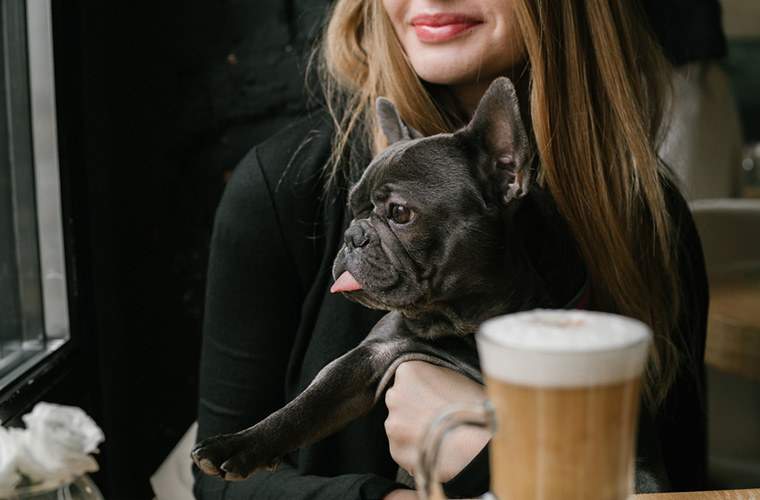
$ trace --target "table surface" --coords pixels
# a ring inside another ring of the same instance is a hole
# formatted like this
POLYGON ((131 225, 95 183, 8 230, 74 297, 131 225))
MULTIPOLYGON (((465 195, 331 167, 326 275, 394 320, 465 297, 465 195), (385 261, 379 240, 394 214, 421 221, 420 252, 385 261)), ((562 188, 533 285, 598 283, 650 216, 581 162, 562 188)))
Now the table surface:
POLYGON ((635 500, 760 500, 760 489, 746 489, 744 490, 716 491, 685 493, 667 493, 634 495, 635 500))

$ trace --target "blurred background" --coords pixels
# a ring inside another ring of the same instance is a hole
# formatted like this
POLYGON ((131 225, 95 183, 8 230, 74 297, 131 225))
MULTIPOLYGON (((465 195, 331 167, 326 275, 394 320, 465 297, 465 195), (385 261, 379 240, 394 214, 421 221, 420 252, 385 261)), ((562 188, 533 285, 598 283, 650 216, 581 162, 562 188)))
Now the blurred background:
MULTIPOLYGON (((83 407, 99 424, 107 436, 98 460, 102 469, 92 476, 108 499, 153 499, 149 480, 195 419, 205 269, 214 211, 228 177, 247 150, 308 110, 303 74, 309 49, 329 4, 328 0, 163 0, 159 2, 110 2, 78 0, 2 0, 4 120, 0 130, 0 415, 4 425, 18 425, 20 415, 40 399, 83 407)), ((741 280, 758 274, 760 228, 760 10, 759 0, 723 0, 723 20, 729 43, 728 57, 722 61, 740 120, 744 147, 725 178, 726 189, 703 200, 695 186, 690 195, 704 241, 712 279, 719 288, 713 299, 722 309, 712 316, 708 355, 711 389, 711 471, 714 487, 760 486, 760 318, 750 302, 760 288, 741 280), (742 264, 725 270, 725 262, 742 264)))

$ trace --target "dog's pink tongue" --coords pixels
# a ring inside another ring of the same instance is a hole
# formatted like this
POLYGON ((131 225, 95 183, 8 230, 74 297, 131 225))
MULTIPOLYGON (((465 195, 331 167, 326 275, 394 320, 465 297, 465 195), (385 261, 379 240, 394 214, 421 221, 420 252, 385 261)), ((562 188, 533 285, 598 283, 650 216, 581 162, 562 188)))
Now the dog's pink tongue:
POLYGON ((330 290, 331 293, 342 292, 346 292, 358 290, 362 289, 362 286, 358 282, 348 271, 344 271, 333 284, 330 290))

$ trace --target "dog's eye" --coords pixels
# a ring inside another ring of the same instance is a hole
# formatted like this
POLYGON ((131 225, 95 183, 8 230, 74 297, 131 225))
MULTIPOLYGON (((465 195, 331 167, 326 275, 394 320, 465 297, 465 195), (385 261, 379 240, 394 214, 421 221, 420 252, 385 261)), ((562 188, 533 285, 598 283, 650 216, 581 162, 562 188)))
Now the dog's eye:
POLYGON ((404 206, 395 203, 391 203, 389 207, 389 211, 390 219, 394 222, 398 224, 406 224, 411 220, 412 216, 412 210, 404 206))

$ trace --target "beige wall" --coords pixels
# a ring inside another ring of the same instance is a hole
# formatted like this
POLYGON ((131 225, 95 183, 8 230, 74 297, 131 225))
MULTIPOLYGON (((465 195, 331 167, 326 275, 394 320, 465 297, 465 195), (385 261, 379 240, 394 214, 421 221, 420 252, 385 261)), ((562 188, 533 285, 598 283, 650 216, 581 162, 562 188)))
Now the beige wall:
POLYGON ((720 0, 723 7, 723 21, 726 32, 729 37, 760 37, 760 0, 720 0))

